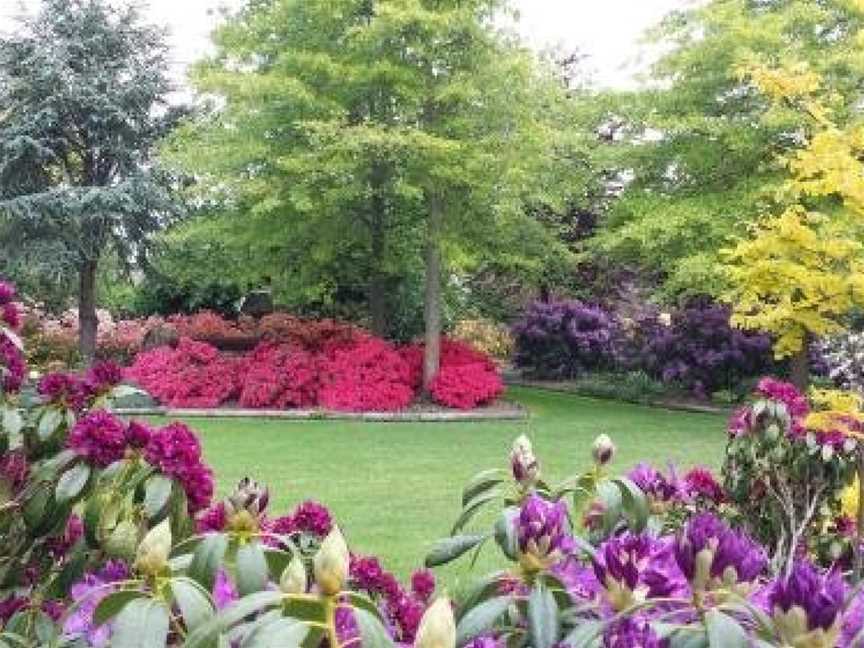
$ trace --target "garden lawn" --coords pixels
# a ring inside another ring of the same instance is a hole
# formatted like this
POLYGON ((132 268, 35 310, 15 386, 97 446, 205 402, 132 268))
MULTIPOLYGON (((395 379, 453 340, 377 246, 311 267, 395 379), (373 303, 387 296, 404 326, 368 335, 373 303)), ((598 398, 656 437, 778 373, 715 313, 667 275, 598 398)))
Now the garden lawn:
MULTIPOLYGON (((531 420, 516 422, 460 423, 374 423, 331 421, 296 422, 267 420, 194 419, 188 422, 200 433, 207 459, 218 477, 218 495, 223 496, 246 474, 271 487, 271 514, 281 514, 304 499, 315 499, 329 506, 348 537, 353 551, 377 553, 389 568, 404 576, 420 564, 432 541, 447 534, 460 509, 460 487, 475 473, 490 467, 507 467, 510 443, 521 432, 531 435, 544 475, 552 481, 589 467, 591 442, 600 433, 608 433, 620 449, 612 468, 622 473, 642 459, 664 465, 671 460, 684 467, 699 464, 719 467, 724 445, 725 418, 719 415, 684 413, 527 389, 511 389, 508 396, 530 408, 531 420)), ((453 589, 468 572, 467 560, 447 569, 445 579, 453 589)), ((494 549, 490 544, 477 569, 493 568, 494 549)))

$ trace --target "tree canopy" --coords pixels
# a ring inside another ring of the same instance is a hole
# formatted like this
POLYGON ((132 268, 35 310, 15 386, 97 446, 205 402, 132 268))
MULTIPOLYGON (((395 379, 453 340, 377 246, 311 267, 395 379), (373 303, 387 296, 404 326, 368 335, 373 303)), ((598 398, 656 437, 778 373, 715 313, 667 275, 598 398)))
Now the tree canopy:
POLYGON ((91 359, 96 337, 95 288, 99 261, 108 245, 116 247, 120 259, 130 259, 140 252, 150 233, 163 228, 174 208, 166 180, 153 164, 152 151, 175 118, 166 101, 171 88, 168 78, 167 52, 163 30, 142 23, 136 8, 116 8, 104 0, 44 0, 38 15, 23 21, 18 31, 0 41, 0 234, 5 253, 11 257, 36 253, 54 272, 77 274, 82 354, 91 359))

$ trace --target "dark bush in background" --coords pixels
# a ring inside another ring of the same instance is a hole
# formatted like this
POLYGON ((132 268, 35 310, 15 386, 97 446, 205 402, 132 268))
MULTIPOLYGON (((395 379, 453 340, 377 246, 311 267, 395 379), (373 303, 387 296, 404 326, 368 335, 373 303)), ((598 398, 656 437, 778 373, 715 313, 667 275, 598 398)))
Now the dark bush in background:
POLYGON ((538 378, 563 379, 574 378, 588 371, 612 368, 616 363, 616 343, 619 337, 619 327, 614 317, 601 307, 590 305, 574 300, 547 302, 536 302, 530 305, 521 319, 514 325, 513 332, 516 341, 515 364, 528 375, 538 378))

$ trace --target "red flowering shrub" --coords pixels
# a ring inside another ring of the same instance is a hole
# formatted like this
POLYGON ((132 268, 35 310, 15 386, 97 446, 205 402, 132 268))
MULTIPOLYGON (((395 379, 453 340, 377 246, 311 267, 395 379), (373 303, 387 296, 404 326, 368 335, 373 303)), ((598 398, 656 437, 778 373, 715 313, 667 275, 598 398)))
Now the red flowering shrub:
MULTIPOLYGON (((476 364, 481 366, 488 372, 498 375, 498 367, 489 356, 477 350, 464 341, 454 340, 445 337, 441 339, 441 352, 440 363, 441 371, 445 368, 476 364)), ((417 343, 405 346, 399 349, 400 355, 408 365, 409 369, 410 382, 416 391, 422 383, 424 344, 417 343)))
POLYGON ((377 338, 370 338, 356 344, 334 348, 323 354, 321 361, 321 389, 318 402, 325 408, 342 411, 391 411, 403 409, 413 400, 414 390, 411 384, 410 368, 397 351, 389 344, 377 338))
POLYGON ((182 337, 176 349, 163 347, 140 353, 131 367, 126 369, 126 377, 135 382, 164 404, 179 407, 215 407, 238 396, 242 383, 243 361, 222 356, 214 346, 182 337))
POLYGON ((313 354, 294 346, 262 343, 246 359, 247 367, 240 397, 240 405, 249 408, 265 408, 310 407, 317 404, 319 380, 317 359, 313 354))
POLYGON ((442 367, 430 385, 430 392, 435 402, 448 407, 466 410, 491 402, 503 392, 504 388, 501 378, 497 372, 480 363, 442 365, 442 367))
POLYGON ((327 349, 356 343, 369 338, 370 334, 364 330, 351 324, 330 319, 318 320, 303 319, 284 313, 275 313, 263 317, 258 323, 257 330, 260 336, 264 339, 285 344, 295 345, 311 351, 321 351, 327 349))

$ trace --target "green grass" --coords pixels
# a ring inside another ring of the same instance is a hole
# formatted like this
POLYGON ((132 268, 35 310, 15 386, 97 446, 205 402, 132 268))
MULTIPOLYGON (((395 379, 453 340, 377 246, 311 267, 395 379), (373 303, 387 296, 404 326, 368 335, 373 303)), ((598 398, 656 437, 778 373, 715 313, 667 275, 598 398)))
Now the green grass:
MULTIPOLYGON (((600 432, 610 434, 620 449, 614 465, 621 473, 642 459, 663 464, 671 460, 683 466, 699 464, 719 466, 724 440, 725 420, 717 415, 683 413, 525 389, 512 389, 509 395, 529 408, 532 419, 522 422, 457 423, 372 423, 332 421, 294 422, 258 420, 194 419, 190 424, 201 433, 207 459, 217 472, 219 495, 225 495, 239 479, 247 474, 268 485, 272 492, 271 511, 281 513, 307 497, 318 500, 330 507, 348 536, 355 551, 379 554, 387 566, 403 576, 420 564, 432 541, 447 534, 459 511, 460 487, 474 474, 485 468, 506 465, 510 444, 519 433, 530 433, 544 473, 553 481, 589 466, 592 439, 600 432)), ((451 583, 467 568, 465 564, 446 575, 451 583)))

